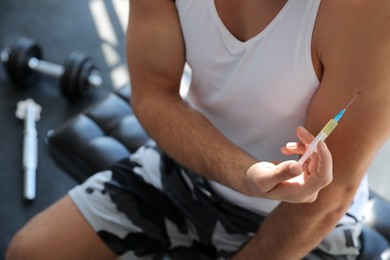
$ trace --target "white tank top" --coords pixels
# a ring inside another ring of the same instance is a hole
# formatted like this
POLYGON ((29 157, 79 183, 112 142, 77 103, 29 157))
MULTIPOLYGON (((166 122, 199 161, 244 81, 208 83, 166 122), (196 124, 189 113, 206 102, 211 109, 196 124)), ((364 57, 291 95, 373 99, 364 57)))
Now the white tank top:
MULTIPOLYGON (((295 133, 296 126, 304 124, 309 103, 320 83, 315 73, 311 57, 311 40, 320 0, 289 0, 277 15, 263 31, 247 41, 243 42, 234 37, 224 25, 217 12, 214 0, 175 0, 184 36, 187 63, 192 68, 192 80, 186 99, 190 105, 208 118, 226 137, 260 161, 281 161, 290 159, 281 154, 280 149, 288 142, 297 140, 295 133)), ((229 201, 261 214, 267 214, 277 206, 278 201, 248 197, 218 183, 211 181, 212 185, 219 194, 229 201)), ((354 203, 355 209, 351 214, 360 219, 361 203, 354 203)), ((361 192, 367 194, 367 185, 365 180, 361 192)), ((367 196, 358 196, 360 201, 367 196)))

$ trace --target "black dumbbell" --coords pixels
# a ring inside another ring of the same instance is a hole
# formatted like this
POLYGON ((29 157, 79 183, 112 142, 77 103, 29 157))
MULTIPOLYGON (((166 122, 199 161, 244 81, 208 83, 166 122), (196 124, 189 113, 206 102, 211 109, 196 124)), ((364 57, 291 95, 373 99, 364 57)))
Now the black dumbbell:
POLYGON ((102 79, 98 70, 89 57, 83 53, 79 52, 72 52, 67 59, 63 66, 42 60, 42 51, 37 42, 28 38, 24 37, 19 39, 10 47, 5 48, 0 54, 1 61, 3 62, 7 73, 10 79, 16 84, 22 86, 27 86, 36 84, 41 74, 52 76, 60 79, 60 88, 63 95, 68 99, 72 100, 82 97, 86 97, 91 94, 92 89, 101 85, 102 79))

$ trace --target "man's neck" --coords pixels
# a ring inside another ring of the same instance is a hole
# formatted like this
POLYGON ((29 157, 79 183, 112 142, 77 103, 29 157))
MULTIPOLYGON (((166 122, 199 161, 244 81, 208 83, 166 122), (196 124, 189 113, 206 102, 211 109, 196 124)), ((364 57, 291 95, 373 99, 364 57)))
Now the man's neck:
POLYGON ((264 30, 280 11, 288 0, 275 0, 271 1, 267 0, 250 0, 246 1, 238 0, 214 0, 217 11, 221 19, 229 31, 239 40, 244 42, 252 38, 264 30))

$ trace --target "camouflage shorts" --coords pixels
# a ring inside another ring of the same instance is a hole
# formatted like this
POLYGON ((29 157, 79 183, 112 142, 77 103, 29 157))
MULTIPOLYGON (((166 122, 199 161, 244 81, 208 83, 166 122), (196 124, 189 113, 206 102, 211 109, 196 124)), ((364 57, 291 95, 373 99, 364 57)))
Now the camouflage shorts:
MULTIPOLYGON (((172 255, 179 259, 227 259, 236 252, 255 234, 265 217, 223 200, 215 193, 206 180, 182 168, 167 156, 154 146, 144 146, 136 153, 130 157, 117 163, 109 170, 95 174, 84 183, 71 190, 69 194, 76 205, 103 241, 107 244, 109 248, 123 259, 136 259, 140 258, 161 259, 167 255, 172 255), (143 163, 146 156, 147 164, 143 163)), ((350 259, 348 258, 329 258, 333 259, 350 259)))

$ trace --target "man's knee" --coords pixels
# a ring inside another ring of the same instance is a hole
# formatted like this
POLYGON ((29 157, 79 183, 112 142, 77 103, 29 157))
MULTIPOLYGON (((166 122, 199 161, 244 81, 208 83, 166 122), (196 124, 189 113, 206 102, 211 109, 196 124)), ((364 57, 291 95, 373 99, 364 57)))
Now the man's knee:
POLYGON ((28 233, 23 230, 21 230, 14 236, 9 245, 7 249, 6 255, 6 259, 8 260, 19 259, 17 260, 30 259, 37 259, 33 257, 37 254, 34 251, 39 249, 39 247, 33 245, 34 241, 34 238, 29 235, 28 233))

